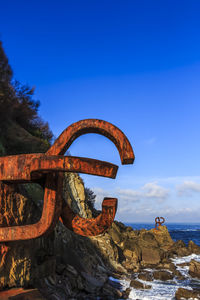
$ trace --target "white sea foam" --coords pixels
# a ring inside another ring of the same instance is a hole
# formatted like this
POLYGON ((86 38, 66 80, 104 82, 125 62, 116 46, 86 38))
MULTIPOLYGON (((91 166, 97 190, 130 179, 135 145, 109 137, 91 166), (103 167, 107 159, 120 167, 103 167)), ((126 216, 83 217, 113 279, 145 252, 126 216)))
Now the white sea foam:
POLYGON ((200 231, 200 229, 174 229, 169 232, 193 232, 200 231))
POLYGON ((186 263, 191 261, 193 259, 197 261, 200 261, 200 255, 195 254, 191 254, 191 255, 183 257, 175 258, 171 259, 174 264, 177 265, 182 263, 186 263))
MULTIPOLYGON (((193 259, 197 260, 195 261, 200 261, 200 255, 193 254, 191 255, 179 258, 173 258, 172 261, 177 267, 177 268, 183 275, 187 277, 186 279, 181 281, 174 278, 173 280, 165 282, 157 280, 155 280, 152 282, 146 282, 141 280, 137 280, 148 285, 150 285, 153 287, 151 289, 143 290, 132 289, 129 296, 129 300, 137 300, 135 299, 144 300, 170 300, 174 299, 174 297, 176 290, 180 287, 186 288, 190 290, 193 289, 189 286, 194 280, 190 277, 188 273, 189 267, 187 266, 177 266, 180 264, 184 263, 188 263, 193 259)), ((122 285, 122 290, 124 290, 130 286, 130 280, 120 280, 120 284, 122 285)), ((195 280, 195 284, 199 285, 200 288, 200 280, 195 280)), ((113 278, 109 278, 114 281, 115 280, 117 280, 113 278)), ((148 271, 153 271, 150 269, 148 269, 148 271)))
POLYGON ((140 290, 132 289, 132 290, 129 296, 129 299, 137 299, 148 300, 152 299, 159 300, 166 300, 173 299, 176 291, 179 287, 184 287, 181 285, 179 285, 175 283, 174 284, 170 283, 162 283, 159 281, 156 280, 151 283, 152 288, 149 290, 140 290))

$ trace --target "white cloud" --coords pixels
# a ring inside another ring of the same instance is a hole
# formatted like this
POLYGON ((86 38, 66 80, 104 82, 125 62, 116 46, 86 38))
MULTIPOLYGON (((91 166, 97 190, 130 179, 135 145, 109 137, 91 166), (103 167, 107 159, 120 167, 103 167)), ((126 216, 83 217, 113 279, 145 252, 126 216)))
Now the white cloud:
POLYGON ((141 198, 141 191, 137 190, 127 189, 119 189, 118 188, 117 193, 120 199, 127 200, 127 201, 136 202, 140 200, 141 198))
POLYGON ((192 181, 184 181, 183 184, 178 185, 177 187, 178 195, 181 196, 186 196, 190 195, 195 192, 196 193, 200 193, 200 183, 199 183, 192 181))
POLYGON ((167 222, 190 222, 199 221, 200 213, 200 208, 197 201, 189 205, 188 202, 181 202, 176 197, 176 193, 173 193, 178 190, 180 195, 184 195, 187 193, 200 193, 200 183, 195 182, 195 180, 186 180, 178 185, 174 185, 169 189, 155 181, 153 182, 149 182, 134 189, 126 189, 118 188, 111 190, 106 190, 103 188, 95 188, 91 189, 97 194, 96 207, 101 210, 101 205, 104 197, 115 197, 119 199, 116 219, 126 222, 154 222, 156 216, 164 216, 167 222))
POLYGON ((95 202, 97 207, 100 208, 104 197, 115 197, 117 198, 125 204, 129 204, 129 206, 136 202, 138 202, 145 199, 153 199, 159 201, 157 202, 162 202, 167 198, 169 194, 169 190, 166 189, 161 186, 160 186, 155 182, 150 182, 152 183, 147 183, 143 186, 138 189, 117 189, 113 191, 108 191, 101 188, 96 187, 92 189, 96 195, 96 200, 95 202))
POLYGON ((150 198, 159 199, 161 201, 165 200, 169 195, 169 190, 159 185, 155 182, 150 182, 152 183, 146 183, 142 188, 144 192, 143 198, 150 198))

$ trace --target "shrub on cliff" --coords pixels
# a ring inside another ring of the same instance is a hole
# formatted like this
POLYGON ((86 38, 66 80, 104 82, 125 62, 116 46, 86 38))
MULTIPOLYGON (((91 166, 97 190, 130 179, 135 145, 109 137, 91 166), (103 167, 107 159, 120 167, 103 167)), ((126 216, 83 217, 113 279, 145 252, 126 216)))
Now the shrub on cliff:
POLYGON ((13 79, 13 73, 8 61, 7 57, 2 46, 2 42, 0 42, 0 146, 0 155, 9 154, 25 153, 39 151, 45 152, 49 148, 53 135, 49 127, 48 123, 43 121, 38 114, 38 110, 40 105, 39 101, 34 99, 34 88, 30 88, 29 86, 23 85, 13 79))

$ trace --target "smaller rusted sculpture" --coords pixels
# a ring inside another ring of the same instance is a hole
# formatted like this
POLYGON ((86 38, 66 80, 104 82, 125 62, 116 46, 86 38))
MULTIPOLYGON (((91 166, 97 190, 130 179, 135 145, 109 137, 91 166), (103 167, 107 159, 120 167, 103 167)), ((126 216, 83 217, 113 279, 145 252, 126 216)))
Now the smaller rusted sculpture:
POLYGON ((165 221, 164 217, 156 217, 155 220, 155 228, 157 231, 158 227, 162 226, 162 225, 165 221))
POLYGON ((2 157, 0 157, 0 180, 6 184, 36 182, 44 186, 44 201, 41 219, 36 224, 7 227, 0 227, 0 242, 33 239, 48 233, 53 230, 59 218, 66 227, 78 234, 85 236, 93 236, 102 233, 111 226, 115 216, 117 208, 117 198, 104 198, 102 205, 102 212, 95 218, 89 219, 85 219, 75 214, 62 198, 63 172, 77 172, 111 178, 115 179, 119 167, 110 163, 94 159, 79 157, 67 156, 63 156, 66 151, 76 138, 84 134, 91 133, 95 133, 103 135, 111 140, 115 145, 119 152, 122 164, 132 164, 134 160, 134 154, 130 143, 122 131, 112 124, 102 120, 92 119, 85 119, 71 125, 59 136, 51 147, 45 154, 41 153, 25 154, 2 157))

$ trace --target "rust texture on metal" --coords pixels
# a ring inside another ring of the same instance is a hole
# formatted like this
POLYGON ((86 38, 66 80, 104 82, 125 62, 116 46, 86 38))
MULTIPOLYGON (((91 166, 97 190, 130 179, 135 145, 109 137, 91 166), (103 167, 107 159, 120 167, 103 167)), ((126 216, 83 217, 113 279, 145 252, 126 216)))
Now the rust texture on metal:
POLYGON ((112 124, 105 121, 94 119, 87 119, 75 123, 71 125, 57 138, 55 142, 45 154, 38 153, 0 157, 0 180, 6 184, 36 182, 44 182, 44 201, 41 219, 35 224, 19 226, 4 227, 0 227, 0 242, 33 239, 50 232, 54 227, 59 218, 66 227, 78 234, 85 236, 93 236, 102 233, 110 227, 114 219, 117 208, 117 198, 104 198, 102 205, 102 211, 96 218, 88 219, 84 219, 74 213, 68 205, 64 201, 62 197, 63 172, 76 172, 112 178, 116 177, 118 166, 110 163, 94 159, 69 156, 63 156, 66 151, 75 139, 84 134, 89 133, 95 133, 103 135, 111 140, 117 148, 121 159, 122 164, 132 164, 134 160, 134 154, 130 143, 122 131, 112 124))
POLYGON ((65 205, 62 210, 61 216, 61 220, 66 227, 78 234, 84 236, 92 236, 97 235, 102 233, 108 228, 111 226, 115 216, 117 208, 117 199, 115 198, 104 198, 102 205, 102 211, 96 218, 86 219, 74 214, 70 207, 66 204, 65 205))
POLYGON ((156 217, 155 220, 155 229, 158 229, 159 226, 163 226, 162 225, 165 221, 164 217, 156 217))

